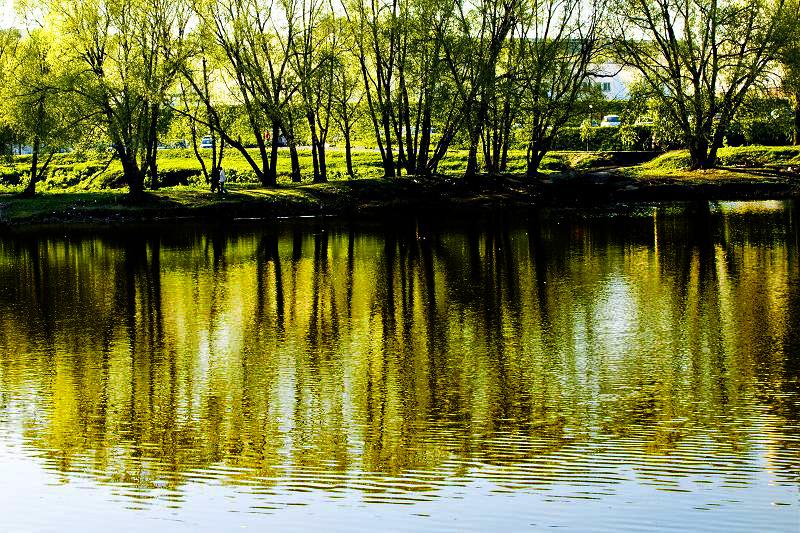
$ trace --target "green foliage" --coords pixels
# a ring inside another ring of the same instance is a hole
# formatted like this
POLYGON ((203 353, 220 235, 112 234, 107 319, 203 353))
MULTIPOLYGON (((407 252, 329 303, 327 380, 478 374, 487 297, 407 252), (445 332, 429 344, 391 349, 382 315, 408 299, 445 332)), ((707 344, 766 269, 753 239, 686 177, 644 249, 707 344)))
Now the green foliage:
MULTIPOLYGON (((592 120, 588 119, 583 121, 579 129, 580 140, 585 143, 588 149, 589 144, 593 139, 595 137, 591 121, 592 120)), ((566 131, 562 130, 561 135, 565 136, 569 134, 566 131)))
POLYGON ((634 150, 640 144, 640 137, 636 127, 629 123, 623 123, 618 127, 618 135, 621 146, 626 150, 634 150))
POLYGON ((784 2, 739 2, 735 0, 688 0, 677 10, 670 0, 627 0, 613 4, 616 22, 612 41, 619 61, 635 68, 645 86, 646 95, 658 102, 660 119, 665 121, 666 128, 657 127, 655 134, 658 141, 672 130, 680 132, 680 140, 692 153, 692 167, 696 169, 713 167, 715 150, 722 146, 727 129, 751 92, 767 74, 767 69, 778 57, 778 52, 783 36, 784 2))
MULTIPOLYGON (((717 116, 727 144, 777 144, 789 141, 792 112, 771 117, 772 108, 750 108, 726 97, 736 116, 707 95, 708 88, 689 86, 683 77, 671 75, 647 40, 612 39, 606 19, 614 16, 624 33, 644 23, 629 6, 655 14, 650 27, 637 28, 641 36, 663 31, 663 25, 682 22, 666 20, 655 7, 666 0, 626 0, 611 7, 599 0, 477 1, 455 6, 424 0, 395 3, 385 0, 348 2, 347 17, 329 3, 294 0, 210 0, 159 2, 151 0, 24 0, 18 5, 23 18, 38 21, 20 30, 0 30, 0 145, 39 143, 38 158, 16 158, 0 170, 0 182, 16 188, 25 183, 35 163, 47 159, 49 167, 39 166, 44 190, 114 189, 127 185, 141 193, 144 186, 202 186, 223 166, 231 183, 240 185, 286 183, 293 177, 321 177, 318 163, 325 152, 331 180, 402 174, 516 173, 528 173, 549 150, 594 151, 668 149, 694 141, 710 139, 716 131, 686 132, 692 117, 675 111, 676 102, 689 102, 701 108, 698 120, 717 116), (631 86, 629 101, 607 101, 593 81, 595 65, 615 58, 613 53, 628 54, 618 61, 655 74, 631 86), (214 134, 216 151, 170 150, 155 154, 157 145, 193 146, 205 135, 214 134), (293 168, 288 149, 264 143, 267 135, 284 136, 298 152, 299 168, 293 168), (593 128, 590 117, 621 114, 620 128, 593 128), (353 147, 351 172, 344 161, 345 135, 353 147), (499 161, 508 149, 513 153, 505 165, 499 161)), ((698 40, 698 45, 729 48, 732 32, 745 29, 734 19, 711 21, 706 0, 691 0, 681 15, 688 35, 696 35, 718 21, 720 43, 698 40)), ((540 161, 544 172, 576 168, 574 162, 555 154, 540 161)), ((749 48, 745 59, 728 54, 720 71, 731 72, 756 60, 749 48)), ((709 67, 676 44, 678 66, 709 67)), ((741 9, 767 20, 774 14, 768 6, 745 4, 741 9)), ((791 66, 797 55, 787 40, 782 61, 791 66)), ((770 35, 754 31, 746 35, 753 43, 770 35)), ((756 84, 755 77, 742 84, 743 93, 756 84)), ((725 0, 719 10, 729 14, 732 3, 725 0)), ((792 85, 789 69, 784 83, 792 85)))
POLYGON ((590 151, 646 150, 652 149, 652 127, 648 126, 625 125, 618 127, 588 127, 585 121, 580 128, 566 127, 561 129, 555 141, 553 148, 557 150, 586 150, 588 141, 588 147, 590 151))
POLYGON ((748 121, 744 126, 746 143, 751 144, 774 146, 780 146, 790 144, 791 140, 791 126, 788 122, 775 119, 771 120, 762 119, 748 121))

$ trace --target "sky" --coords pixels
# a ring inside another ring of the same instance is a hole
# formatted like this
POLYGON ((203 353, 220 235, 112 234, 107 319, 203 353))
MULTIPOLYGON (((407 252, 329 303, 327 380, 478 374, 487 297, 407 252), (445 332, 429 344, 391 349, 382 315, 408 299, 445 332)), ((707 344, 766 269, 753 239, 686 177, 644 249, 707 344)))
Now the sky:
POLYGON ((17 18, 14 5, 14 0, 0 0, 2 7, 0 10, 0 28, 5 28, 16 25, 17 18))

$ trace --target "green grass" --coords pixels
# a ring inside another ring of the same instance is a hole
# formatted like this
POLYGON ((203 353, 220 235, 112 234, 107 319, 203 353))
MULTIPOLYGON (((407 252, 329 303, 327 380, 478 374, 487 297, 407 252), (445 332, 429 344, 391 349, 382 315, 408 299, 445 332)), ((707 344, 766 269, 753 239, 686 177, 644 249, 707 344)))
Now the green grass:
POLYGON ((269 189, 252 184, 230 184, 228 195, 211 194, 205 187, 183 186, 164 188, 149 193, 133 204, 123 189, 99 191, 49 191, 28 199, 9 193, 0 193, 0 225, 75 222, 105 222, 174 219, 182 217, 205 218, 240 218, 353 213, 366 211, 385 214, 386 209, 399 210, 439 209, 448 206, 467 207, 471 205, 480 208, 488 203, 493 204, 514 198, 521 202, 529 202, 532 197, 526 186, 511 188, 491 184, 488 190, 472 187, 462 181, 368 178, 353 180, 342 180, 321 184, 282 185, 269 189))
POLYGON ((688 150, 679 150, 668 152, 647 163, 628 169, 630 175, 641 178, 662 178, 666 177, 677 178, 712 179, 716 177, 739 178, 753 179, 754 175, 750 169, 769 168, 800 165, 800 147, 790 146, 773 147, 761 146, 751 146, 747 147, 725 147, 720 149, 718 153, 719 168, 705 171, 688 171, 690 160, 688 150))
POLYGON ((124 203, 126 195, 121 191, 104 191, 102 192, 81 192, 42 194, 32 199, 24 199, 9 195, 0 195, 0 221, 19 220, 25 220, 33 218, 44 218, 50 215, 59 215, 78 211, 87 212, 106 210, 114 210, 125 211, 131 208, 124 203))
MULTIPOLYGON (((714 176, 744 177, 753 175, 732 169, 800 165, 800 147, 769 147, 756 146, 752 147, 722 148, 719 152, 720 165, 725 169, 688 173, 689 157, 687 150, 669 152, 648 163, 627 169, 626 173, 633 177, 650 179, 663 178, 699 178, 708 179, 714 176)), ((68 153, 56 155, 51 163, 47 176, 37 187, 40 192, 67 192, 121 190, 125 188, 120 162, 110 160, 110 154, 87 154, 68 153)), ((190 185, 202 189, 206 187, 199 164, 191 150, 167 150, 159 152, 158 165, 163 179, 168 182, 186 182, 190 185)), ((579 171, 612 164, 607 155, 593 152, 552 152, 545 157, 540 169, 543 174, 573 170, 579 171)), ((30 156, 18 156, 0 161, 0 192, 18 192, 25 182, 30 163, 30 156)), ((255 173, 242 155, 230 149, 226 153, 224 164, 230 183, 258 187, 255 173)), ((376 179, 384 175, 379 154, 376 150, 356 149, 352 152, 356 179, 376 179)), ((441 174, 456 178, 462 175, 466 168, 467 154, 466 150, 454 150, 449 152, 441 162, 439 168, 441 174)), ((329 181, 347 180, 344 150, 332 147, 327 152, 329 181)), ((290 175, 291 165, 288 150, 280 149, 278 160, 278 184, 291 186, 290 175)), ((509 153, 508 173, 519 175, 525 173, 525 151, 512 149, 509 153)), ((299 150, 301 170, 304 182, 308 182, 312 173, 311 151, 299 150)))
POLYGON ((48 222, 89 220, 148 219, 163 217, 190 216, 229 211, 234 216, 262 216, 275 215, 310 214, 322 211, 326 195, 335 198, 337 191, 325 191, 331 184, 297 186, 270 189, 232 185, 229 194, 222 196, 214 194, 203 188, 181 186, 162 189, 149 194, 141 201, 131 205, 124 190, 91 191, 81 192, 74 191, 66 192, 51 191, 32 198, 24 198, 11 194, 0 194, 0 223, 48 222))
MULTIPOLYGON (((331 148, 328 153, 330 183, 315 185, 308 183, 311 172, 311 153, 307 150, 299 152, 305 184, 292 184, 289 179, 290 163, 288 151, 282 150, 279 157, 277 188, 263 188, 256 180, 251 168, 241 154, 229 152, 223 165, 230 177, 229 194, 223 197, 210 193, 202 178, 199 164, 189 150, 171 150, 158 153, 161 175, 179 174, 189 177, 189 185, 163 187, 134 206, 128 201, 119 162, 82 157, 78 154, 60 154, 52 160, 50 173, 37 189, 43 193, 30 200, 16 196, 24 184, 29 157, 8 158, 0 166, 0 223, 19 223, 88 220, 149 219, 164 217, 220 215, 239 217, 352 212, 371 207, 428 207, 455 204, 462 205, 503 202, 513 196, 520 202, 529 202, 537 184, 524 178, 525 154, 522 150, 509 153, 508 173, 519 177, 505 185, 467 186, 460 180, 384 180, 379 153, 373 150, 355 150, 353 156, 358 179, 348 179, 345 173, 344 151, 331 148)), ((722 168, 706 171, 688 172, 688 153, 684 151, 669 152, 648 163, 621 169, 623 178, 651 185, 764 184, 786 182, 786 176, 776 172, 776 168, 800 164, 800 147, 743 147, 721 149, 719 155, 722 168)), ((569 172, 561 176, 577 176, 572 172, 611 165, 608 154, 580 152, 553 152, 542 163, 542 173, 569 172)), ((440 169, 445 176, 460 177, 466 168, 467 151, 451 151, 443 160, 440 169)))
MULTIPOLYGON (((124 188, 121 164, 117 161, 112 161, 110 154, 93 154, 85 155, 69 153, 56 155, 50 164, 47 175, 37 186, 37 190, 44 192, 64 192, 99 191, 124 188)), ((166 150, 159 152, 158 163, 162 179, 168 183, 186 182, 201 189, 205 187, 200 165, 192 151, 188 150, 166 150)), ((554 152, 546 156, 540 170, 545 173, 574 169, 578 170, 608 164, 608 160, 603 154, 579 152, 554 152)), ((26 181, 30 163, 30 156, 16 156, 0 163, 0 192, 18 191, 26 181)), ((255 173, 240 152, 230 150, 225 153, 223 166, 231 183, 258 185, 255 173)), ((353 154, 353 165, 356 179, 374 179, 382 177, 383 171, 379 152, 367 149, 354 149, 353 154)), ((460 177, 466 169, 468 153, 464 150, 452 150, 440 162, 439 173, 452 177, 460 177)), ((327 149, 328 177, 330 181, 347 180, 345 154, 342 149, 331 148, 327 149)), ((278 158, 278 184, 290 185, 291 164, 288 149, 281 149, 278 158)), ((524 151, 514 150, 509 152, 508 174, 523 174, 526 168, 524 151)), ((298 151, 303 181, 310 181, 313 167, 311 153, 308 149, 298 151)), ((258 154, 253 151, 252 156, 258 162, 258 154)))
POLYGON ((692 171, 688 169, 690 161, 688 150, 679 150, 668 152, 647 163, 622 169, 623 175, 636 181, 651 185, 679 185, 691 187, 716 186, 729 184, 733 186, 740 185, 754 186, 783 184, 787 183, 787 175, 782 171, 792 167, 800 166, 800 147, 784 146, 780 147, 751 146, 747 147, 723 147, 718 152, 718 167, 714 169, 692 171))

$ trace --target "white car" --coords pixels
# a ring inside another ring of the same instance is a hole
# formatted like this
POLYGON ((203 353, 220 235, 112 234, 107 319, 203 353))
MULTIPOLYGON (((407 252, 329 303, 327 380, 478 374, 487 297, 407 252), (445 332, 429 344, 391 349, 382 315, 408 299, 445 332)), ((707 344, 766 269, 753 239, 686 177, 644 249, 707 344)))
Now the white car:
POLYGON ((617 115, 607 115, 603 117, 603 118, 600 124, 601 127, 619 127, 621 124, 620 117, 617 115))

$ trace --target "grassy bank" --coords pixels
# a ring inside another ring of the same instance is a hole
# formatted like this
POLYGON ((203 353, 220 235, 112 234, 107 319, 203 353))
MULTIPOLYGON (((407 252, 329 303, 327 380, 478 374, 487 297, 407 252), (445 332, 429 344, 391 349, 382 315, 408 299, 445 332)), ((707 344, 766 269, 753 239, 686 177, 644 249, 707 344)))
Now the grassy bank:
POLYGON ((668 152, 644 164, 625 169, 626 176, 641 179, 676 179, 700 183, 721 179, 744 180, 779 178, 783 174, 797 173, 800 169, 800 147, 792 146, 769 147, 765 146, 752 146, 748 147, 729 147, 721 148, 718 153, 718 168, 704 171, 688 171, 690 159, 687 149, 668 152))
POLYGON ((123 191, 92 191, 46 192, 29 199, 10 194, 0 194, 0 225, 75 222, 117 222, 184 218, 211 219, 266 218, 289 216, 367 214, 382 215, 388 213, 451 209, 480 209, 490 206, 532 204, 539 195, 536 183, 513 180, 485 180, 480 183, 467 184, 460 180, 439 179, 423 180, 408 178, 385 179, 365 178, 354 180, 341 180, 324 184, 280 185, 274 188, 265 188, 251 185, 231 184, 227 195, 214 194, 201 187, 171 187, 148 193, 143 201, 131 204, 123 191))
MULTIPOLYGON (((615 169, 606 168, 611 162, 607 155, 576 152, 556 153, 548 156, 541 179, 531 180, 523 178, 524 158, 522 153, 512 153, 511 173, 500 178, 482 178, 470 184, 459 178, 466 161, 466 153, 452 153, 444 164, 445 173, 430 179, 407 177, 390 180, 381 178, 380 156, 375 152, 363 150, 357 152, 358 179, 348 179, 341 173, 344 163, 342 151, 331 150, 332 180, 325 184, 290 184, 288 177, 288 157, 281 159, 285 162, 277 188, 263 188, 247 177, 244 159, 226 158, 226 169, 233 178, 228 196, 210 194, 201 178, 198 163, 184 151, 162 152, 159 162, 163 172, 189 172, 194 177, 188 185, 165 187, 148 194, 144 201, 134 205, 128 202, 125 189, 103 175, 114 171, 114 162, 95 171, 96 161, 81 160, 73 154, 62 155, 36 199, 23 199, 14 194, 21 187, 7 185, 0 193, 0 225, 15 225, 85 221, 120 222, 125 221, 188 218, 222 218, 226 219, 329 214, 384 214, 398 211, 479 209, 491 207, 546 205, 571 206, 615 202, 709 199, 785 198, 800 196, 800 148, 724 148, 720 154, 721 168, 710 171, 688 172, 688 154, 681 151, 667 153, 641 165, 615 169)), ((23 165, 24 157, 7 163, 5 169, 23 165)), ((310 168, 310 154, 304 151, 302 160, 306 170, 310 168)))
MULTIPOLYGON (((45 178, 37 187, 41 191, 79 192, 123 189, 125 185, 120 162, 111 159, 111 154, 89 154, 67 153, 54 156, 45 178)), ((160 178, 166 186, 182 185, 200 187, 205 186, 200 164, 191 150, 160 150, 158 160, 160 178)), ((548 173, 574 169, 578 170, 608 164, 608 159, 603 153, 569 152, 559 152, 548 155, 542 163, 543 172, 548 173)), ((16 156, 0 162, 0 192, 12 192, 20 189, 27 180, 31 156, 16 156)), ((257 185, 258 181, 254 172, 241 153, 228 150, 225 155, 223 165, 230 183, 246 185, 257 185)), ((366 149, 355 149, 353 153, 353 163, 356 179, 376 179, 384 175, 379 152, 366 149)), ((458 177, 465 171, 467 160, 467 151, 450 151, 440 164, 439 170, 442 176, 458 177)), ((326 151, 330 182, 349 180, 346 171, 345 155, 343 150, 333 147, 326 151)), ((291 167, 288 149, 280 149, 277 172, 279 185, 291 185, 290 175, 291 167)), ((524 173, 525 168, 525 154, 521 151, 511 151, 509 155, 508 172, 512 174, 524 173)), ((299 154, 301 172, 305 181, 310 181, 313 167, 310 149, 300 149, 299 154)), ((257 154, 252 152, 253 159, 258 160, 257 154)))

